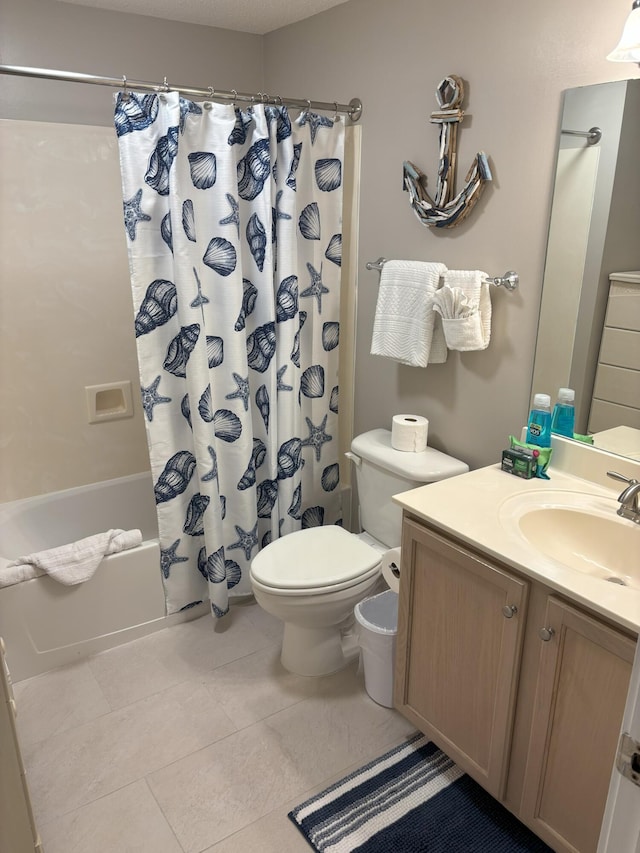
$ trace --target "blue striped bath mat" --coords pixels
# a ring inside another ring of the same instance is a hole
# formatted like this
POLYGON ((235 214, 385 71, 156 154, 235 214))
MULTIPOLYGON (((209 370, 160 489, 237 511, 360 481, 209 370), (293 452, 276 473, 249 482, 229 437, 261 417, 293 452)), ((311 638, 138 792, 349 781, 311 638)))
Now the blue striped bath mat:
POLYGON ((553 853, 550 849, 421 734, 409 740, 292 810, 288 815, 313 848, 321 853, 460 853, 553 853))

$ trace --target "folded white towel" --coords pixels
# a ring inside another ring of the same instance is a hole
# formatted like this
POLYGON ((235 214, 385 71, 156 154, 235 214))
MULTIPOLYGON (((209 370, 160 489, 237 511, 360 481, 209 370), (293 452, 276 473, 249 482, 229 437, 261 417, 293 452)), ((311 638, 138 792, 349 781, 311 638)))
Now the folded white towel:
POLYGON ((103 533, 94 535, 69 544, 23 556, 7 564, 0 574, 0 587, 7 586, 45 574, 65 585, 74 585, 88 580, 95 572, 104 556, 135 547, 142 543, 142 531, 135 529, 127 531, 119 529, 113 529, 103 533))
POLYGON ((473 304, 462 289, 445 285, 435 293, 434 298, 433 310, 440 314, 443 319, 456 319, 465 318, 470 316, 478 311, 478 306, 473 304))
POLYGON ((487 273, 477 270, 448 270, 443 274, 444 284, 443 289, 448 288, 453 292, 461 312, 452 318, 442 320, 445 339, 449 349, 464 351, 482 350, 488 348, 491 332, 491 303, 487 273), (466 305, 463 304, 462 297, 465 297, 466 305))
POLYGON ((440 284, 440 277, 446 270, 445 264, 397 260, 386 262, 383 266, 373 328, 371 354, 392 358, 406 365, 425 367, 430 363, 443 363, 447 357, 447 350, 439 318, 433 312, 433 297, 440 284))

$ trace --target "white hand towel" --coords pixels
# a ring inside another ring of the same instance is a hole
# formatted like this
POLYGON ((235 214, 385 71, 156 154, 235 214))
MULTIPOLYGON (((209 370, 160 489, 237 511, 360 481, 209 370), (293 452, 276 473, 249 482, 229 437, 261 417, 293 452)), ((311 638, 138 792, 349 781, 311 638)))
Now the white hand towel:
POLYGON ((459 287, 452 288, 445 285, 437 291, 434 297, 434 301, 433 310, 440 314, 443 319, 454 319, 465 318, 470 316, 478 311, 478 306, 471 303, 464 292, 459 287))
POLYGON ((488 347, 491 333, 491 304, 489 286, 486 273, 478 270, 447 270, 443 275, 444 287, 463 294, 472 310, 466 315, 442 320, 445 338, 449 349, 464 351, 484 350, 488 347))
POLYGON ((142 535, 140 530, 128 530, 113 529, 103 533, 94 535, 69 544, 20 557, 16 560, 8 563, 0 575, 0 586, 8 586, 46 573, 58 582, 67 585, 74 585, 88 580, 95 572, 104 556, 141 545, 142 535))
POLYGON ((433 297, 440 284, 440 276, 447 270, 443 264, 397 260, 386 262, 382 269, 374 322, 371 349, 372 354, 388 357, 407 365, 425 367, 430 363, 443 363, 447 357, 447 349, 439 319, 433 312, 433 297))

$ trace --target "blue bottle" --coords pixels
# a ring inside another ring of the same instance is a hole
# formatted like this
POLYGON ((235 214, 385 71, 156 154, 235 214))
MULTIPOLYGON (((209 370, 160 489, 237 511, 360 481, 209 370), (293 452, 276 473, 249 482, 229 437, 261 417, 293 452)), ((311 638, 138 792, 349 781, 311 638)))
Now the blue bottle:
POLYGON ((558 392, 558 398, 552 414, 551 429, 553 433, 573 438, 574 432, 575 411, 574 407, 575 391, 568 388, 560 388, 558 392))
POLYGON ((526 443, 536 445, 542 447, 550 447, 551 443, 551 421, 550 396, 546 394, 537 394, 534 396, 533 407, 530 412, 527 430, 526 443))

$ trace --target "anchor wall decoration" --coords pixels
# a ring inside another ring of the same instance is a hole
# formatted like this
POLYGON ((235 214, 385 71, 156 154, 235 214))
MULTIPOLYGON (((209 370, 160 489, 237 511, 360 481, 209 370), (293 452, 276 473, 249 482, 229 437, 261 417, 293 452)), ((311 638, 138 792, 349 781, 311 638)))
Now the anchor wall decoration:
POLYGON ((455 177, 457 153, 457 136, 458 126, 465 116, 461 107, 464 97, 464 82, 454 74, 441 80, 436 90, 436 98, 441 109, 431 113, 430 121, 440 125, 439 161, 437 186, 434 200, 427 194, 427 176, 408 160, 403 163, 403 175, 404 189, 409 192, 411 207, 421 223, 429 227, 450 228, 460 224, 472 210, 482 193, 485 183, 493 179, 485 152, 477 154, 466 176, 463 188, 455 195, 455 177))

